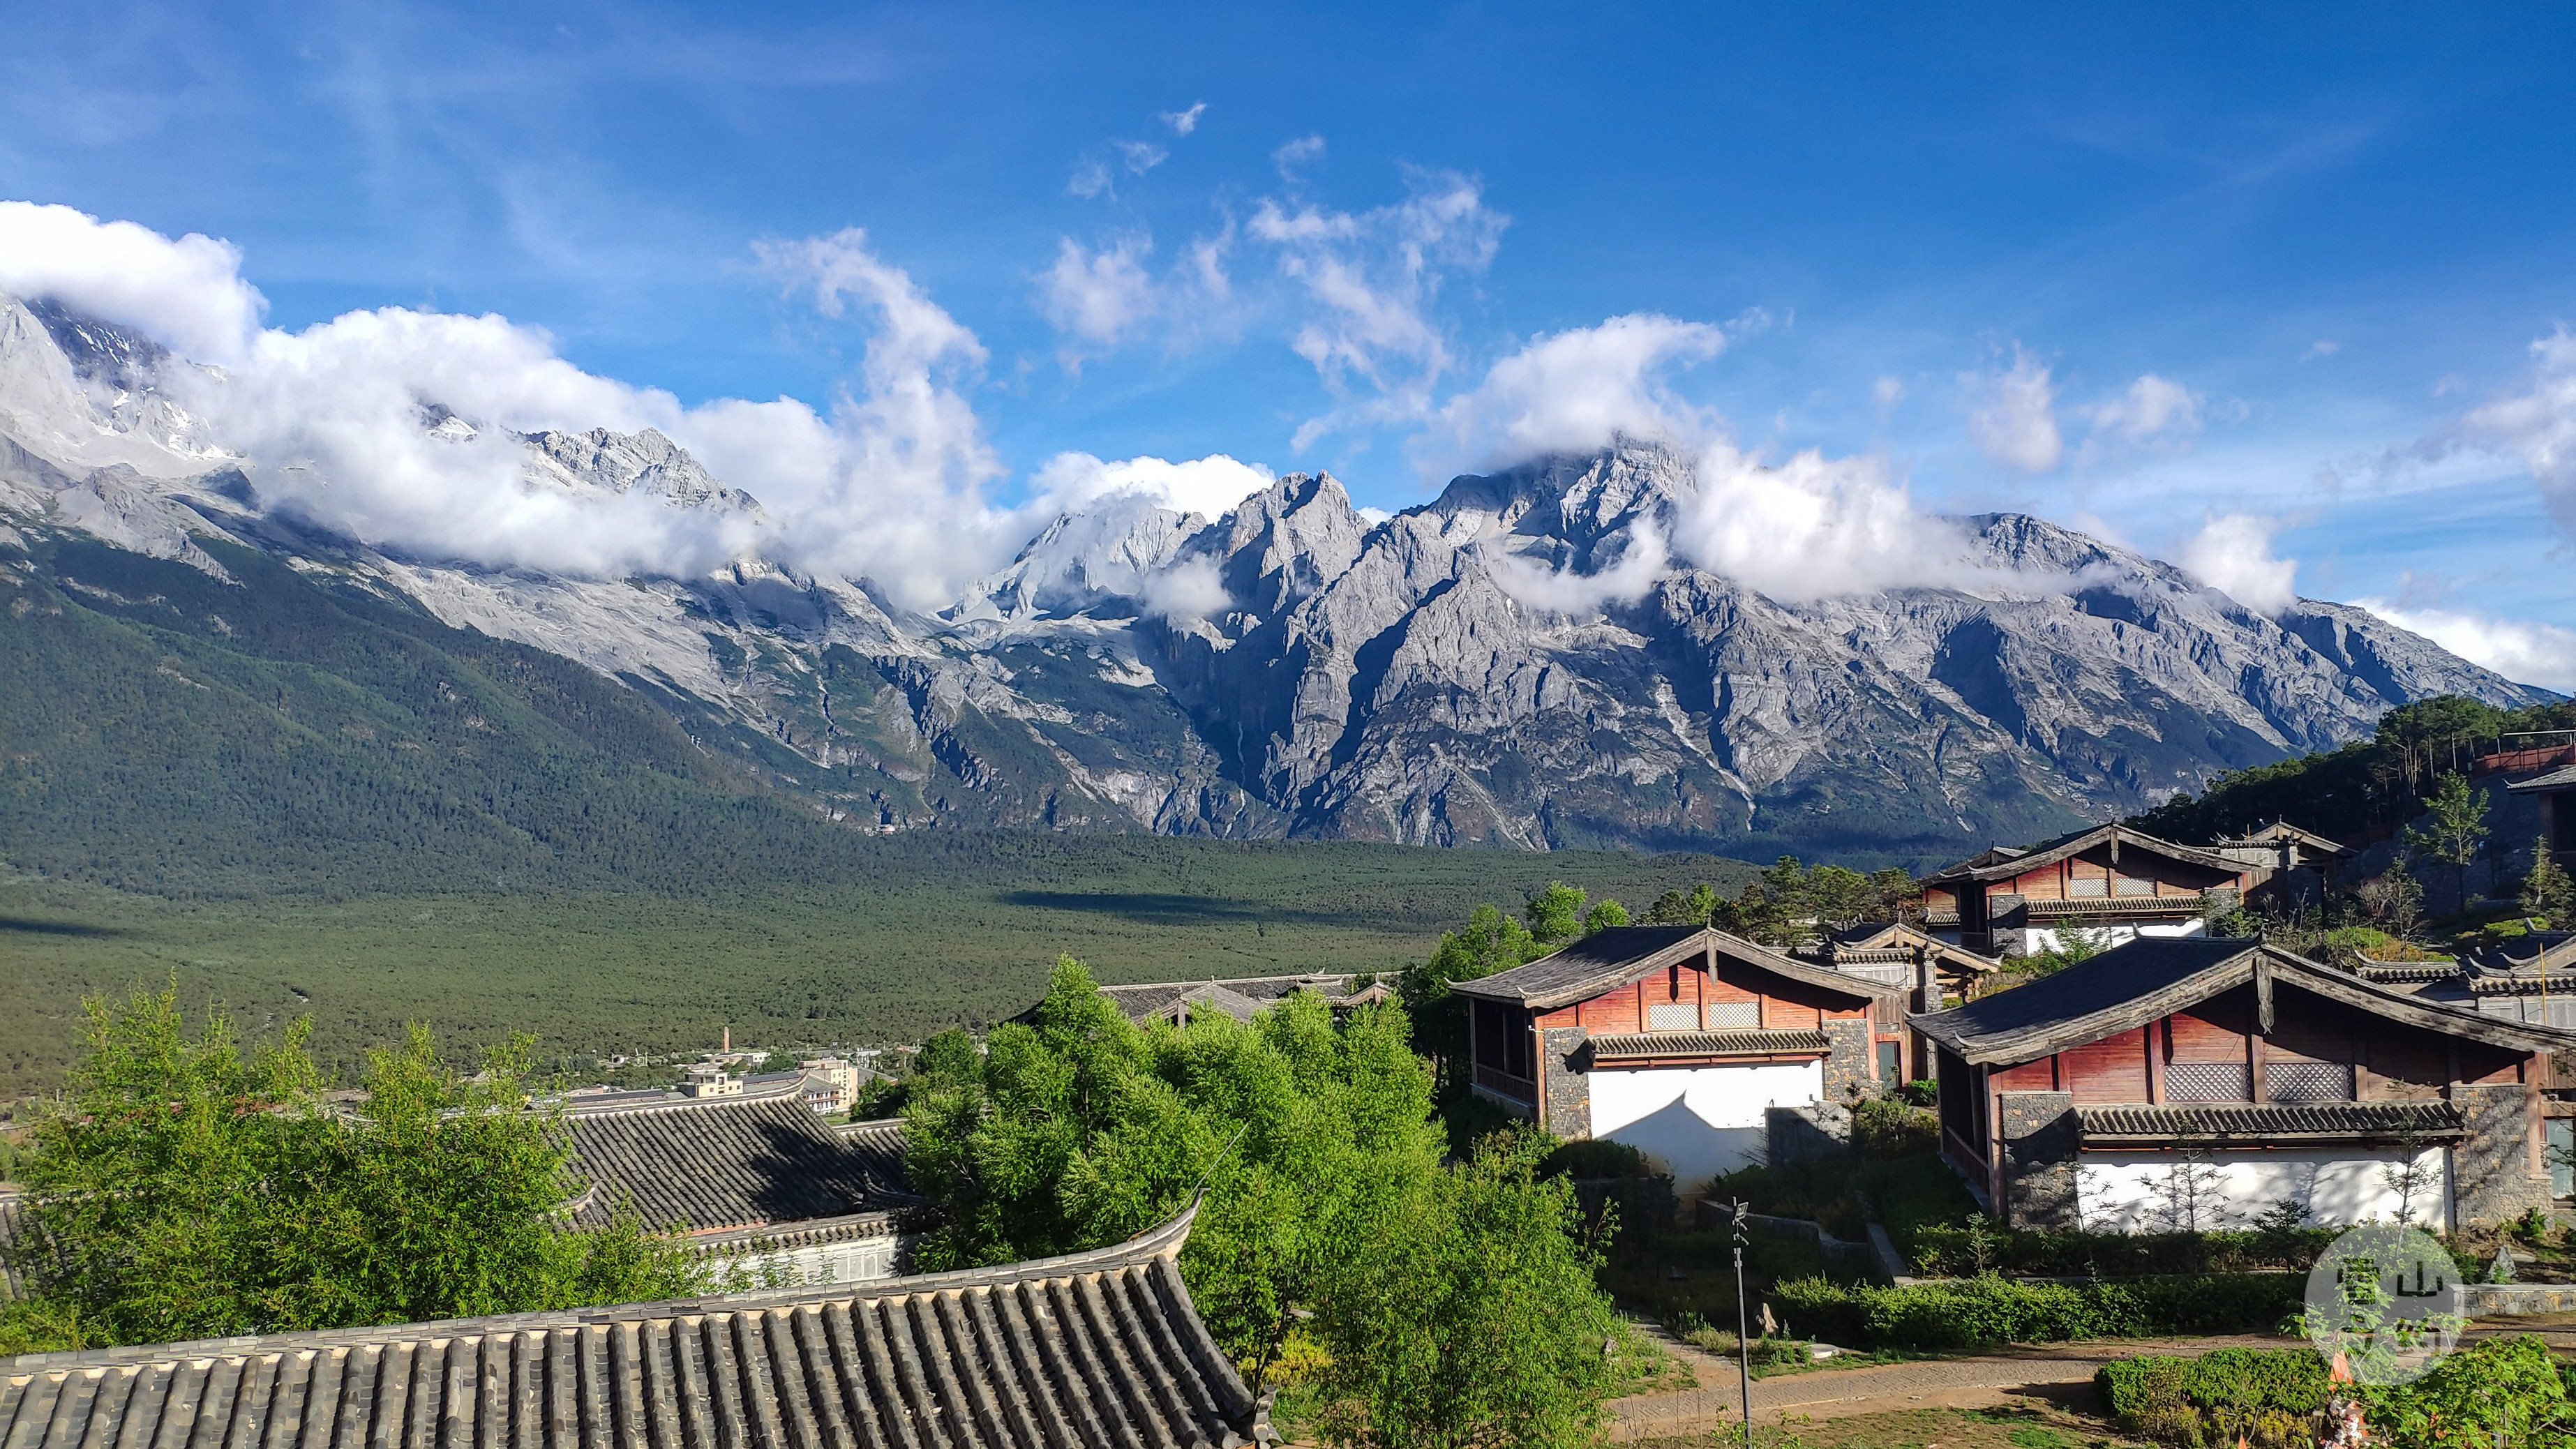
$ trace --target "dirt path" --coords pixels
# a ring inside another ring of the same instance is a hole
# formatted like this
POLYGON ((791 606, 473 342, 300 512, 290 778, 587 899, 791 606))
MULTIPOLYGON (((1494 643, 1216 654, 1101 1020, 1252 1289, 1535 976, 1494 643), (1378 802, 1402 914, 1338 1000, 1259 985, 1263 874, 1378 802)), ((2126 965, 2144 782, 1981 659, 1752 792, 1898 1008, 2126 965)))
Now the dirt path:
MULTIPOLYGON (((1752 1405, 1757 1424, 1797 1417, 1821 1419, 1902 1409, 1987 1407, 2030 1395, 2062 1400, 2086 1394, 2095 1371, 2104 1362, 2146 1354, 2193 1356, 2222 1347, 2280 1347, 2291 1341, 2274 1337, 2243 1336, 2168 1340, 2105 1341, 2039 1346, 1999 1354, 1804 1372, 1755 1380, 1752 1405)), ((1699 1388, 1614 1400, 1613 1440, 1639 1440, 1703 1432, 1739 1423, 1739 1383, 1732 1363, 1651 1331, 1668 1351, 1694 1369, 1699 1388)))

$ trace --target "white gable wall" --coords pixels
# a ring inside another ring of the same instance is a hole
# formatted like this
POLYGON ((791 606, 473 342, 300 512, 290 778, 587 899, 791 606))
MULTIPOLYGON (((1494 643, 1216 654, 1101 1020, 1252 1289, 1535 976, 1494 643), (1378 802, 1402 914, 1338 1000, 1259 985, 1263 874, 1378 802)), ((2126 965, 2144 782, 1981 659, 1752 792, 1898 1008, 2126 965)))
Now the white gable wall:
POLYGON ((1811 1106, 1823 1098, 1823 1067, 1820 1061, 1671 1068, 1622 1069, 1597 1066, 1588 1074, 1591 1136, 1634 1145, 1686 1192, 1715 1175, 1759 1161, 1767 1144, 1766 1109, 1811 1106))
POLYGON ((2151 1232, 2183 1227, 2199 1231, 2252 1227, 2257 1217, 2285 1198, 2299 1202, 2316 1226, 2345 1226, 2369 1220, 2405 1220, 2435 1230, 2447 1230, 2452 1219, 2448 1150, 2436 1146, 2418 1151, 2412 1185, 2403 1182, 2405 1150, 2354 1146, 2327 1149, 2200 1153, 2191 1163, 2172 1152, 2086 1152, 2078 1158, 2079 1205, 2084 1227, 2094 1231, 2151 1232), (2189 1198, 2198 1222, 2176 1224, 2189 1198))

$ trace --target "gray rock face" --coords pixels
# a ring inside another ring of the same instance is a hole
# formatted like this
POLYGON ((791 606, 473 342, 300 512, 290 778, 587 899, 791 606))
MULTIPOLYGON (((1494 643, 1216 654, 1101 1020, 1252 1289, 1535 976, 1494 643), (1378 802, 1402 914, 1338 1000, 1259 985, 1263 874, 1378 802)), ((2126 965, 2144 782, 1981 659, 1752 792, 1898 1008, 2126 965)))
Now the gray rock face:
MULTIPOLYGON (((583 580, 386 554, 260 511, 247 482, 161 401, 153 378, 175 360, 98 323, 0 298, 0 527, 72 530, 219 571, 194 539, 223 535, 478 629, 569 656, 625 682, 834 817, 886 829, 960 823, 1537 848, 1609 844, 1926 861, 2135 809, 2229 769, 2346 741, 2394 704, 2450 691, 2508 704, 2543 698, 2353 607, 2309 600, 2268 618, 2162 564, 2027 515, 1949 519, 1966 584, 1786 603, 1699 568, 1667 565, 1600 605, 1530 589, 1528 580, 1599 575, 1640 559, 1695 486, 1686 457, 1640 445, 1455 480, 1436 501, 1370 525, 1331 477, 1289 475, 1214 522, 1123 493, 1051 521, 1006 569, 931 616, 893 608, 863 580, 815 577, 754 557, 701 577, 583 580)), ((595 430, 523 436, 532 484, 640 495, 677 507, 759 510, 665 437, 595 430)), ((421 426, 462 440, 477 426, 425 401, 421 426)))

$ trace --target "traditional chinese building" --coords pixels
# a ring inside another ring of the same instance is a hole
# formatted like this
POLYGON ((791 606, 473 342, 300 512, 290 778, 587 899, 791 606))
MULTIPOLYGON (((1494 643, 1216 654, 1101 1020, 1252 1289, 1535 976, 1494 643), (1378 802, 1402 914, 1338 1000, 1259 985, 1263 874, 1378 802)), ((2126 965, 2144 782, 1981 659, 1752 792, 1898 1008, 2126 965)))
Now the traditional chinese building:
POLYGON ((1771 1143, 1772 1113, 1831 1108, 1907 1079, 1910 1057, 1900 988, 1808 963, 1708 928, 1643 926, 1600 930, 1538 961, 1451 987, 1469 1006, 1474 1091, 1563 1139, 1601 1138, 1633 1144, 1677 1180, 1693 1182, 1761 1159, 1771 1143))
POLYGON ((689 1300, 0 1359, 0 1442, 35 1449, 144 1444, 463 1446, 539 1449, 573 1445, 730 1446, 753 1449, 841 1446, 1242 1446, 1275 1442, 1266 1399, 1255 1399, 1206 1328, 1175 1265, 1195 1209, 1132 1241, 1092 1252, 992 1268, 858 1284, 823 1284, 689 1300))
POLYGON ((2175 845, 2117 823, 2089 828, 2026 850, 1996 847, 1920 881, 1927 922, 1936 934, 1985 955, 2028 955, 2059 949, 2073 930, 2088 931, 2099 944, 2112 945, 2143 936, 2181 936, 2201 933, 2205 916, 2239 907, 2249 891, 2268 877, 2269 867, 2210 848, 2175 845))
POLYGON ((2553 1054, 2576 1048, 2576 1035, 2409 994, 2251 940, 2144 938, 2015 989, 1913 1020, 1937 1053, 1942 1152, 1991 1208, 2017 1226, 2075 1226, 2118 1231, 2243 1227, 2285 1199, 2326 1225, 2384 1217, 2443 1227, 2495 1224, 2552 1200, 2543 1134, 2553 1054))
POLYGON ((2510 784, 2506 787, 2509 793, 2533 797, 2541 818, 2541 831, 2555 857, 2565 860, 2576 857, 2576 764, 2571 764, 2527 780, 2510 784))
POLYGON ((898 1272, 924 1209, 902 1174, 902 1122, 831 1124, 819 1119, 796 1091, 574 1106, 561 1119, 575 1170, 586 1182, 571 1211, 575 1223, 601 1226, 622 1206, 631 1207, 649 1230, 684 1234, 698 1250, 741 1270, 751 1280, 866 1282, 898 1272))

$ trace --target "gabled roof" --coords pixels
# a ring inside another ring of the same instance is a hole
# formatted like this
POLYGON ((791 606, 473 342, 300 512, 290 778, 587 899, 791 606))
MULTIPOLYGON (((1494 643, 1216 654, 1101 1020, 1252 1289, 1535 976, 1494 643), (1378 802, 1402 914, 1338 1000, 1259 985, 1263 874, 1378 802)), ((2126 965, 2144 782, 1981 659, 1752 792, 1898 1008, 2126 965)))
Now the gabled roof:
POLYGON ((1902 922, 1868 922, 1826 931, 1820 951, 1801 950, 1801 959, 1811 959, 1820 955, 1824 964, 1830 964, 1855 952, 1929 949, 1938 961, 1955 970, 1974 974, 1996 971, 2001 963, 1902 922))
POLYGON ((1698 926, 1632 926, 1602 929, 1536 961, 1482 978, 1453 983, 1450 990, 1462 996, 1517 1005, 1539 1011, 1553 1010, 1635 982, 1672 965, 1699 960, 1713 948, 1717 954, 1787 979, 1865 1002, 1900 995, 1890 987, 1803 962, 1729 934, 1698 926))
POLYGON ((2254 983, 2267 1031, 2272 987, 2283 982, 2391 1020, 2492 1045, 2526 1051, 2576 1051, 2576 1034, 2484 1016, 2401 993, 2251 939, 2143 937, 2025 985, 1948 1010, 1913 1015, 1912 1026, 1973 1065, 2017 1064, 2130 1030, 2248 982, 2254 983))
POLYGON ((2144 834, 2118 822, 2077 831, 2017 853, 1992 850, 1926 878, 1925 884, 1958 880, 1988 881, 2008 878, 2106 843, 2138 849, 2188 863, 2233 874, 2242 872, 2246 865, 2206 848, 2181 845, 2144 834))
POLYGON ((2215 842, 2216 847, 2274 845, 2286 842, 2295 844, 2308 854, 2331 857, 2349 856, 2355 853, 2352 847, 2281 820, 2276 820, 2269 825, 2215 842))
POLYGON ((2576 789, 2576 764, 2571 764, 2528 780, 2506 785, 2507 792, 2547 792, 2565 789, 2576 789))
POLYGON ((562 1122, 576 1169, 589 1184, 576 1206, 577 1222, 604 1223, 621 1199, 630 1201, 649 1229, 705 1232, 882 1210, 914 1203, 901 1179, 899 1123, 889 1152, 885 1133, 847 1138, 812 1112, 796 1094, 759 1097, 696 1099, 566 1113, 562 1122))
MULTIPOLYGON (((1350 973, 1312 973, 1308 974, 1101 986, 1097 990, 1133 1021, 1141 1022, 1174 1014, 1175 1008, 1197 1006, 1223 1011, 1243 1019, 1302 990, 1313 990, 1335 1004, 1355 998, 1376 999, 1378 994, 1366 987, 1356 994, 1352 988, 1358 976, 1350 973)), ((1032 1020, 1037 1009, 1034 1005, 1017 1019, 1032 1020)))
POLYGON ((0 1359, 0 1442, 34 1449, 118 1443, 473 1445, 526 1449, 571 1445, 881 1446, 1241 1445, 1274 1437, 1266 1415, 1208 1333, 1175 1266, 1196 1207, 1137 1239, 1094 1252, 965 1272, 580 1310, 0 1359))

